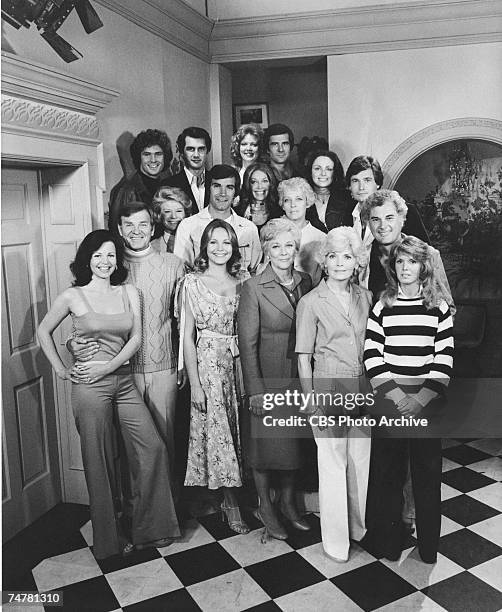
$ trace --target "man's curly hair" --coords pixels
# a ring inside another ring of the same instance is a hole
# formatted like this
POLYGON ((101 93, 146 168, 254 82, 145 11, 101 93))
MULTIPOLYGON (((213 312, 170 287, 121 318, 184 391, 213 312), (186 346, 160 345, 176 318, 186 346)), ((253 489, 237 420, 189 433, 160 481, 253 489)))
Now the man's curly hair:
POLYGON ((141 163, 141 154, 143 150, 154 145, 158 145, 162 150, 164 154, 164 170, 169 169, 173 156, 170 140, 166 132, 155 129, 148 129, 138 134, 130 146, 130 152, 133 163, 136 170, 139 170, 141 163))

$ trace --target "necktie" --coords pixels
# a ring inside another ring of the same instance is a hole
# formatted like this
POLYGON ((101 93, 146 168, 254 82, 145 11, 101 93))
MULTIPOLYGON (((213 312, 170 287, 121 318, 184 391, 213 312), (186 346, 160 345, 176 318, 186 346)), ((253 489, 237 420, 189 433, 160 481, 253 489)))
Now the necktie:
POLYGON ((204 186, 205 180, 205 173, 201 173, 203 174, 196 176, 196 184, 198 188, 204 186))

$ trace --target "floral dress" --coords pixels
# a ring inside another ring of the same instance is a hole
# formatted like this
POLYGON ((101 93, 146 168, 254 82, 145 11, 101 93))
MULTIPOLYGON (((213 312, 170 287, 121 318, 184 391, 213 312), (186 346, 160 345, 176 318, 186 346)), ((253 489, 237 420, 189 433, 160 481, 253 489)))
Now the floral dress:
POLYGON ((198 274, 187 274, 183 283, 181 312, 182 318, 180 328, 184 331, 183 310, 189 306, 194 316, 197 332, 197 357, 199 377, 206 399, 207 412, 203 413, 195 409, 191 412, 187 467, 184 486, 208 486, 211 490, 223 487, 238 487, 242 485, 241 476, 240 438, 238 420, 238 401, 236 389, 235 358, 238 353, 235 331, 236 315, 240 296, 221 296, 210 290, 203 282, 198 274))

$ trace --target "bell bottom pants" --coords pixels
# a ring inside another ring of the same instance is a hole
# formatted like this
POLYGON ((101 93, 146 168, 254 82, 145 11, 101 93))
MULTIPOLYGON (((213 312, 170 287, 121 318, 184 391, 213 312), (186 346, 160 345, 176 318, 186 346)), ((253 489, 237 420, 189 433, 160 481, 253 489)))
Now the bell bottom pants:
POLYGON ((104 558, 121 552, 122 546, 114 502, 119 498, 114 457, 114 410, 121 430, 131 475, 132 495, 132 540, 135 545, 169 537, 176 537, 180 535, 171 492, 169 477, 169 465, 166 447, 158 433, 149 411, 140 397, 130 374, 111 374, 92 384, 72 384, 72 405, 77 429, 79 433, 86 481, 89 494, 91 518, 93 529, 93 548, 96 558, 104 558))
POLYGON ((367 524, 374 546, 382 553, 388 552, 394 556, 398 554, 403 543, 402 521, 403 499, 403 487, 406 481, 409 462, 413 495, 415 500, 417 537, 419 552, 424 557, 434 557, 438 550, 441 521, 441 484, 442 464, 440 439, 416 438, 399 439, 373 437, 367 509, 367 524))
POLYGON ((314 433, 318 452, 319 496, 321 531, 324 550, 329 555, 341 560, 345 560, 349 557, 350 539, 361 540, 365 534, 365 515, 371 445, 370 428, 347 427, 339 426, 324 430, 314 429, 314 433))

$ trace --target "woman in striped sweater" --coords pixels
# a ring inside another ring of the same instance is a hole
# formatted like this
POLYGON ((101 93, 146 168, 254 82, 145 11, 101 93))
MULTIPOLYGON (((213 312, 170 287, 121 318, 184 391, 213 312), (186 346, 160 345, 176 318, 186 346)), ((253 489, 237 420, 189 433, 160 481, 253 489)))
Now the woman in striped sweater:
MULTIPOLYGON (((365 365, 381 407, 393 416, 416 417, 427 407, 427 414, 433 413, 449 382, 453 361, 452 316, 436 278, 427 243, 409 235, 392 248, 387 265, 388 286, 369 316, 364 353, 365 365)), ((405 531, 401 519, 403 500, 402 489, 405 481, 409 456, 416 509, 416 520, 419 555, 425 563, 436 562, 440 531, 441 440, 415 437, 404 438, 384 437, 373 439, 367 507, 367 543, 373 553, 395 561, 399 558, 404 542, 405 531)))

